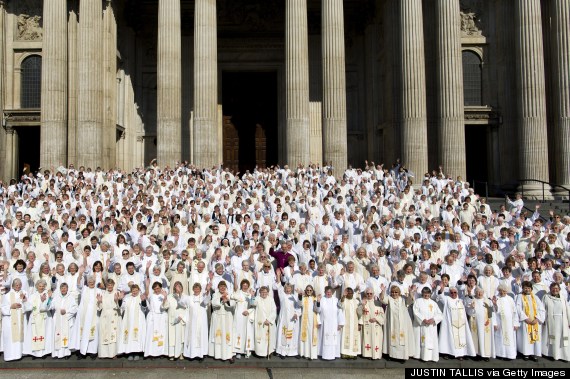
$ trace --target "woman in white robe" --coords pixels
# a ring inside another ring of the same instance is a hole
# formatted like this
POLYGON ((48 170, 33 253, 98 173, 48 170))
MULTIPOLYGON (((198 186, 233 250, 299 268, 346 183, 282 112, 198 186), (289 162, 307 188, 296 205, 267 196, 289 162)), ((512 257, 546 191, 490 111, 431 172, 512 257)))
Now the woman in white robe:
POLYGON ((443 305, 443 310, 442 312, 444 317, 439 332, 439 350, 440 354, 447 354, 442 358, 447 359, 451 356, 463 361, 463 356, 475 356, 475 351, 471 331, 468 326, 466 311, 464 301, 458 297, 458 287, 450 287, 447 294, 444 293, 444 288, 440 289, 439 293, 437 297, 437 302, 443 305))
POLYGON ((477 356, 488 362, 490 358, 495 358, 495 350, 494 327, 496 324, 493 304, 489 299, 485 297, 487 293, 481 287, 477 287, 475 291, 475 299, 466 299, 466 310, 469 317, 469 326, 471 330, 474 345, 477 356))
POLYGON ((99 331, 99 321, 97 296, 101 295, 101 291, 94 286, 96 282, 94 276, 87 276, 87 286, 83 287, 76 320, 73 332, 74 336, 72 340, 75 344, 72 348, 79 351, 80 355, 77 359, 84 359, 87 354, 90 354, 94 360, 98 351, 99 331))
POLYGON ((374 300, 374 290, 372 287, 368 287, 365 291, 363 300, 361 305, 362 309, 362 316, 359 323, 362 325, 362 357, 374 360, 381 359, 383 347, 383 327, 385 323, 385 314, 384 310, 380 304, 376 304, 374 300))
POLYGON ((542 356, 542 343, 540 340, 542 332, 542 326, 546 317, 544 306, 538 296, 533 293, 533 283, 525 280, 522 284, 523 293, 516 296, 515 301, 519 318, 521 325, 517 333, 517 346, 518 352, 522 354, 524 360, 529 360, 538 361, 538 357, 542 356))
POLYGON ((100 313, 99 324, 99 347, 98 354, 99 358, 115 358, 118 351, 118 341, 120 330, 120 307, 119 302, 122 301, 123 294, 118 292, 114 289, 115 285, 114 280, 110 279, 105 283, 106 289, 101 294, 97 296, 98 308, 100 313))
POLYGON ((13 280, 11 285, 12 289, 7 293, 3 295, 2 302, 2 338, 4 350, 4 360, 7 361, 22 359, 24 335, 24 315, 26 311, 30 309, 30 304, 26 292, 22 290, 22 281, 18 278, 13 280))
POLYGON ((233 315, 235 308, 235 302, 231 300, 226 281, 220 281, 217 286, 218 290, 213 296, 212 303, 212 308, 211 325, 209 333, 209 355, 215 359, 224 360, 229 360, 233 365, 234 361, 234 348, 233 319, 233 315))
POLYGON ((325 297, 317 296, 316 311, 319 314, 321 322, 319 328, 319 340, 318 354, 324 360, 333 360, 340 357, 341 336, 341 332, 344 325, 344 313, 341 308, 338 299, 333 296, 333 288, 327 285, 324 290, 325 297))
POLYGON ((192 295, 186 297, 186 303, 188 307, 188 319, 186 324, 184 346, 184 356, 190 359, 198 358, 201 361, 208 353, 208 326, 207 309, 210 302, 209 287, 208 285, 203 293, 200 283, 195 283, 192 288, 192 295))
POLYGON ((496 321, 494 336, 495 342, 495 350, 496 356, 505 360, 509 360, 516 359, 517 354, 516 335, 516 331, 520 325, 515 303, 512 297, 509 294, 511 289, 505 284, 500 284, 498 289, 499 296, 493 299, 495 309, 496 321))
POLYGON ((168 355, 170 360, 178 359, 183 360, 184 343, 186 326, 188 320, 187 297, 184 293, 184 288, 181 282, 176 281, 172 289, 172 293, 168 297, 169 306, 168 309, 168 342, 169 340, 168 355))
POLYGON ((121 320, 120 334, 118 344, 118 353, 128 355, 128 360, 139 360, 141 355, 144 351, 146 336, 146 324, 145 313, 147 309, 147 304, 146 295, 141 293, 140 288, 136 283, 130 286, 130 293, 124 297, 121 306, 122 319, 121 320))
POLYGON ((292 285, 288 284, 282 286, 278 280, 278 293, 280 304, 280 309, 277 326, 276 351, 283 359, 287 356, 297 356, 299 353, 298 345, 299 341, 300 323, 299 318, 301 314, 301 310, 295 297, 292 285))
POLYGON ((408 296, 402 297, 400 287, 393 285, 390 289, 390 297, 385 297, 383 291, 380 295, 382 302, 387 305, 386 310, 385 334, 387 338, 384 338, 383 353, 388 354, 391 359, 407 360, 415 355, 415 347, 414 334, 410 314, 407 308, 412 305, 414 300, 415 286, 412 286, 408 292, 408 296))
POLYGON ((254 334, 255 338, 254 345, 255 354, 261 357, 268 357, 275 351, 276 331, 276 322, 277 314, 275 302, 273 298, 269 296, 269 288, 264 286, 259 289, 259 296, 255 298, 253 305, 255 306, 254 317, 254 334))
POLYGON ((570 307, 567 301, 561 295, 560 285, 553 282, 550 286, 550 294, 545 295, 543 299, 544 306, 546 313, 546 320, 543 326, 542 335, 542 355, 558 360, 570 361, 570 307))
POLYGON ((313 360, 318 358, 319 340, 319 316, 316 310, 316 301, 314 289, 311 285, 307 285, 304 291, 304 297, 301 293, 302 290, 298 289, 299 295, 299 305, 301 309, 299 348, 299 356, 313 360))
POLYGON ((69 293, 68 284, 64 282, 59 285, 59 291, 56 291, 50 304, 50 310, 53 311, 53 318, 54 332, 52 357, 69 359, 72 353, 73 342, 71 340, 73 336, 72 332, 78 308, 75 297, 69 293))
POLYGON ((169 304, 167 292, 162 288, 162 284, 158 282, 153 282, 152 287, 153 293, 149 295, 147 300, 148 310, 146 327, 145 346, 144 353, 145 357, 154 357, 167 356, 169 348, 168 315, 169 304))
POLYGON ((253 309, 252 300, 255 294, 255 290, 250 286, 250 283, 246 278, 239 283, 239 290, 231 294, 231 298, 235 303, 235 312, 233 322, 234 346, 234 350, 237 359, 241 359, 241 354, 245 354, 245 358, 249 358, 251 352, 254 348, 254 333, 253 324, 250 320, 253 309))
POLYGON ((24 341, 23 354, 35 357, 42 357, 52 353, 53 347, 53 319, 49 309, 51 301, 51 291, 47 291, 47 282, 41 278, 35 285, 36 291, 30 296, 29 300, 30 310, 26 319, 26 323, 24 333, 24 341))
POLYGON ((422 297, 414 301, 413 309, 414 319, 413 325, 416 344, 416 348, 414 358, 424 361, 432 361, 437 362, 439 359, 439 352, 437 326, 443 319, 443 314, 436 302, 431 299, 432 290, 428 287, 424 287, 421 292, 422 297))

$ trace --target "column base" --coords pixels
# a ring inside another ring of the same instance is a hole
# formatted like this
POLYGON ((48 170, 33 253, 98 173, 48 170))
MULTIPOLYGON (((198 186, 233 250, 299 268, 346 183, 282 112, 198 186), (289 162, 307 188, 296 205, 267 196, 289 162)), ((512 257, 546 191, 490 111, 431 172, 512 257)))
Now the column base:
POLYGON ((541 183, 534 183, 530 182, 532 183, 527 183, 521 184, 517 187, 517 191, 524 195, 522 197, 531 200, 550 200, 554 199, 552 194, 550 185, 544 183, 544 188, 541 183))
MULTIPOLYGON (((554 187, 552 190, 552 195, 553 195, 555 199, 568 200, 570 200, 570 191, 562 189, 563 188, 558 187, 554 187)), ((560 186, 570 189, 570 184, 563 184, 560 186)))

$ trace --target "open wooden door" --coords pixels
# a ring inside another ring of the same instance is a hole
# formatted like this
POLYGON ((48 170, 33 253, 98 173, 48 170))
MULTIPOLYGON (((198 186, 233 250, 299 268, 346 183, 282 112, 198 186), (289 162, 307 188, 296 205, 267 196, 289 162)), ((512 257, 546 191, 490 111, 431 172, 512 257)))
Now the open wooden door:
POLYGON ((260 168, 265 168, 267 163, 267 145, 265 129, 259 124, 256 124, 255 137, 256 159, 256 165, 260 168))
POLYGON ((223 159, 224 167, 228 168, 236 172, 239 170, 239 137, 238 132, 235 126, 232 122, 232 116, 223 116, 223 159))

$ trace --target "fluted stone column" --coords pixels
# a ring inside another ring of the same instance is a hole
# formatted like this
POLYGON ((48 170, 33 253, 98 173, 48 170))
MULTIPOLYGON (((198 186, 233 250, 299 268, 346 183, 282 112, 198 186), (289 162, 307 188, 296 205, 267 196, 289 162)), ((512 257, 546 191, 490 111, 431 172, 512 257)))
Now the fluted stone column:
POLYGON ((76 134, 77 142, 77 165, 94 168, 102 165, 104 161, 103 156, 103 92, 102 31, 102 0, 81 0, 79 9, 78 50, 78 74, 79 78, 78 105, 78 125, 76 134))
POLYGON ((110 168, 117 167, 117 88, 116 82, 117 66, 117 22, 114 10, 118 7, 117 0, 106 0, 106 4, 103 16, 103 47, 104 75, 103 82, 104 104, 104 125, 103 129, 104 139, 104 168, 110 168))
POLYGON ((41 100, 40 166, 46 168, 53 166, 67 165, 67 27, 67 0, 52 0, 44 2, 43 13, 43 25, 44 29, 42 55, 41 100))
POLYGON ((286 163, 295 168, 299 164, 308 164, 310 160, 310 150, 309 143, 310 139, 309 118, 309 77, 308 48, 307 5, 306 0, 286 0, 285 52, 286 100, 286 163))
MULTIPOLYGON (((4 52, 5 42, 5 0, 0 0, 0 111, 2 116, 4 114, 5 84, 4 78, 5 66, 4 58, 5 56, 4 52)), ((5 128, 0 124, 0 158, 2 161, 0 164, 0 179, 7 180, 11 178, 8 176, 7 157, 7 134, 5 128)))
POLYGON ((323 78, 323 149, 325 164, 332 162, 335 176, 342 176, 347 167, 347 126, 346 103, 346 84, 344 22, 343 0, 322 0, 322 32, 323 78))
POLYGON ((217 138, 218 132, 217 116, 218 112, 217 104, 218 99, 217 39, 216 0, 196 0, 195 5, 194 58, 194 108, 195 112, 194 127, 194 163, 200 167, 210 167, 219 163, 219 147, 217 138))
POLYGON ((556 115, 555 122, 555 136, 556 176, 556 182, 567 187, 570 187, 570 2, 567 0, 552 0, 551 8, 552 32, 552 43, 553 51, 552 58, 554 71, 553 76, 553 85, 556 115))
POLYGON ((400 52, 401 70, 400 74, 401 94, 401 160, 404 165, 416 174, 420 178, 428 169, 426 91, 424 41, 422 11, 422 0, 399 0, 400 33, 401 35, 400 52))
MULTIPOLYGON (((519 133, 519 145, 520 179, 534 179, 549 182, 547 134, 547 124, 545 86, 545 79, 540 0, 516 0, 515 4, 516 26, 516 48, 517 58, 516 62, 517 78, 519 133)), ((542 188, 540 184, 524 183, 524 189, 525 195, 541 195, 542 188)))
POLYGON ((182 151, 181 146, 182 131, 181 126, 182 80, 181 60, 182 56, 181 47, 181 25, 180 0, 159 0, 158 31, 157 100, 157 157, 159 165, 163 166, 167 165, 171 167, 181 160, 182 151))
POLYGON ((460 9, 459 0, 436 0, 437 50, 437 94, 439 154, 438 163, 443 166, 444 172, 454 177, 461 176, 465 181, 466 175, 466 163, 465 140, 463 79, 461 41, 460 33, 461 29, 460 9))

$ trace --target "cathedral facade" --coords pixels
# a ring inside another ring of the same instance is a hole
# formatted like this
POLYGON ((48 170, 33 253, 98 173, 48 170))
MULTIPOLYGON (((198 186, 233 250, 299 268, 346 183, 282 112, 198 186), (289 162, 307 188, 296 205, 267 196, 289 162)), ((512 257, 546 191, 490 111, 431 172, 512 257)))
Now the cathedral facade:
POLYGON ((0 0, 0 104, 3 114, 0 136, 0 178, 16 178, 25 170, 70 165, 131 170, 157 159, 160 166, 185 161, 204 167, 221 163, 240 171, 280 164, 331 163, 337 174, 350 165, 361 166, 365 160, 390 164, 399 158, 417 177, 441 165, 445 173, 466 178, 477 185, 486 181, 492 189, 516 187, 522 178, 570 185, 570 2, 566 0, 84 0, 0 0))

